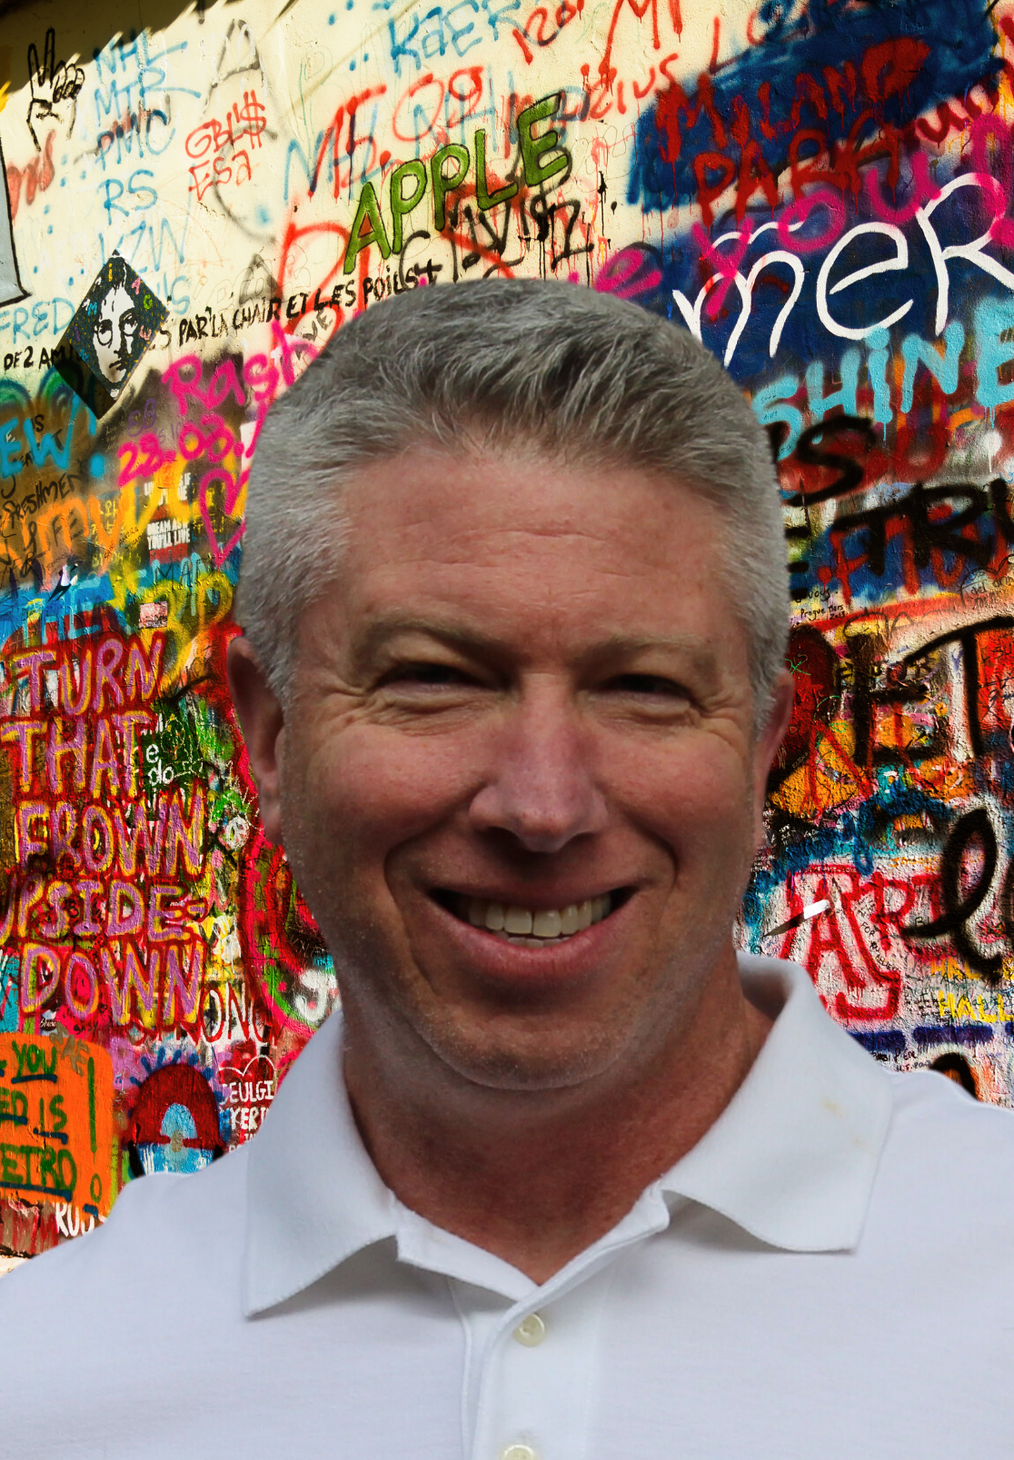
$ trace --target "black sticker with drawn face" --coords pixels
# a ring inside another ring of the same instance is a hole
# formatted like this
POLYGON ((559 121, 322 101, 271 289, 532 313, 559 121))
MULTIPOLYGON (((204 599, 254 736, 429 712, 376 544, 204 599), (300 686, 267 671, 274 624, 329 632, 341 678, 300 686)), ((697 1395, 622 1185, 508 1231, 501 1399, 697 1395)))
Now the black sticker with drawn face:
POLYGON ((167 316, 168 310, 121 255, 114 253, 103 267, 70 322, 54 354, 54 364, 66 381, 99 418, 109 410, 167 316))

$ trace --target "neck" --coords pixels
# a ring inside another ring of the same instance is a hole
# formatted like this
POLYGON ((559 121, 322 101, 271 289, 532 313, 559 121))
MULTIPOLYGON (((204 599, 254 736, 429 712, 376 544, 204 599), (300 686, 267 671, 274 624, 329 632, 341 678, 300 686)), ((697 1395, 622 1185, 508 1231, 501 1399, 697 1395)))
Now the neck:
POLYGON ((734 975, 723 988, 709 989, 691 1018, 632 1078, 597 1080, 572 1090, 527 1092, 490 1090, 448 1073, 445 1079, 406 1078, 405 1068, 382 1058, 351 1009, 346 1012, 345 1079, 360 1132, 380 1176, 403 1204, 436 1225, 500 1257, 541 1284, 618 1223, 645 1189, 697 1143, 725 1108, 749 1070, 772 1023, 746 1000, 734 975))

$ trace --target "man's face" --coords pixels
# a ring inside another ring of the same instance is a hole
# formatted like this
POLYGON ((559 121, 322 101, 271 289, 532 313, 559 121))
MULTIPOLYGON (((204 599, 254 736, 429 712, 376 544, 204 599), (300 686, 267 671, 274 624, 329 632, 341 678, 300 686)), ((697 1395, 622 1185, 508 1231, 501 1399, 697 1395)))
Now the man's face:
POLYGON ((395 1048, 435 1058, 472 1082, 523 1089, 562 1087, 636 1066, 688 1021, 710 981, 730 975, 732 923, 759 837, 763 784, 777 733, 755 742, 746 643, 721 572, 724 547, 716 511, 689 490, 620 468, 569 468, 524 456, 444 456, 420 452, 377 464, 355 480, 344 501, 350 527, 340 579, 300 623, 295 699, 277 737, 282 837, 297 880, 333 952, 350 1021, 395 1048))

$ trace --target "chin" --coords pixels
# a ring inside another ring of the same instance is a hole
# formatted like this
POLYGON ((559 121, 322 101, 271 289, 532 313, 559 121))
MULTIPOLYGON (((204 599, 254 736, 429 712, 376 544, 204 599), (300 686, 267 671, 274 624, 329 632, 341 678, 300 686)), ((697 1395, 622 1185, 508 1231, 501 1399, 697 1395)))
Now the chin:
POLYGON ((519 1091, 568 1090, 605 1074, 619 1057, 615 1035, 606 1042, 598 1030, 575 1030, 569 1039, 558 1027, 542 1031, 513 1027, 515 1021, 490 1019, 481 1028, 465 1027, 461 1021, 451 1018, 417 1030, 436 1057, 455 1074, 470 1083, 491 1089, 519 1091))

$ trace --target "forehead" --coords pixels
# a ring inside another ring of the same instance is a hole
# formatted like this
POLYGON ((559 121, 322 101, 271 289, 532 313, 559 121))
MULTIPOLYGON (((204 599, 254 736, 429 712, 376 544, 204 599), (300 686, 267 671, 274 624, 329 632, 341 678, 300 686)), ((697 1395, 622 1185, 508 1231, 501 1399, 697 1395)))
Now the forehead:
POLYGON ((496 636, 520 632, 533 639, 684 632, 740 638, 725 586, 725 537, 717 509, 685 485, 625 465, 564 463, 531 453, 439 452, 418 450, 372 464, 348 484, 341 503, 346 532, 335 605, 359 625, 397 610, 408 618, 455 618, 468 628, 496 636))
POLYGON ((414 450, 374 463, 356 475, 344 490, 342 502, 354 558, 364 565, 380 547, 406 549, 413 543, 433 548, 439 539, 451 554, 467 544, 470 556, 510 552, 512 542, 530 552, 542 538, 550 552, 556 543, 623 552, 663 566, 670 560, 675 542, 690 531, 701 546, 706 538, 720 557, 721 525, 717 510, 689 486, 631 465, 561 460, 519 448, 515 452, 414 450))

